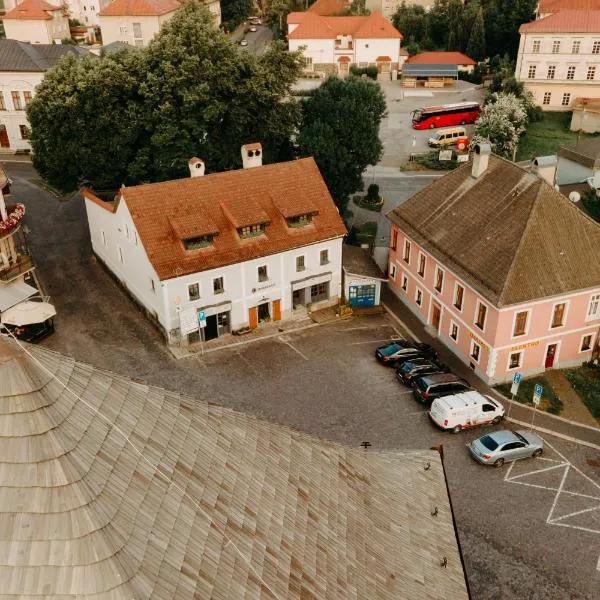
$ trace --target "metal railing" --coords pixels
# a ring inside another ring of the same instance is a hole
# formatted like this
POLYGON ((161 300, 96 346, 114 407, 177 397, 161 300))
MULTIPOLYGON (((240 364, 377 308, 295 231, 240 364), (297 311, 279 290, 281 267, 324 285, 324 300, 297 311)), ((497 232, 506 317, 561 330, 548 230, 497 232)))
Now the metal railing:
POLYGON ((6 268, 0 268, 0 281, 5 282, 9 282, 27 273, 35 268, 33 261, 30 256, 24 255, 19 255, 16 263, 6 268))

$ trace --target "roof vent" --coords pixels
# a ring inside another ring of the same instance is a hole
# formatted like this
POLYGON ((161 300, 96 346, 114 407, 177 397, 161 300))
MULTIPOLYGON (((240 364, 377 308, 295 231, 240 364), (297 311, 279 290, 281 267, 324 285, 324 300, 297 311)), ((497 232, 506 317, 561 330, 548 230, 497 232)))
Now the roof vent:
POLYGON ((491 152, 491 147, 489 143, 477 143, 474 148, 474 154, 472 168, 472 178, 478 179, 486 172, 491 152))
POLYGON ((192 178, 197 177, 202 177, 205 173, 205 163, 200 159, 196 157, 192 157, 188 162, 188 166, 190 171, 190 175, 192 178))
POLYGON ((241 151, 243 163, 243 168, 246 169, 262 166, 262 145, 259 143, 252 143, 246 144, 241 146, 241 151))

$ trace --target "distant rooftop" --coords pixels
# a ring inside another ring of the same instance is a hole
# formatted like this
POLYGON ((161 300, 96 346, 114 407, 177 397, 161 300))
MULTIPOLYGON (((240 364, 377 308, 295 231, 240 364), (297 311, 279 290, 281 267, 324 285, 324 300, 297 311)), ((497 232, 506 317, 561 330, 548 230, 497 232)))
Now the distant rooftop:
POLYGON ((80 56, 88 54, 88 50, 78 46, 54 44, 33 44, 10 39, 0 39, 0 72, 43 72, 57 65, 60 60, 66 55, 71 54, 80 56))

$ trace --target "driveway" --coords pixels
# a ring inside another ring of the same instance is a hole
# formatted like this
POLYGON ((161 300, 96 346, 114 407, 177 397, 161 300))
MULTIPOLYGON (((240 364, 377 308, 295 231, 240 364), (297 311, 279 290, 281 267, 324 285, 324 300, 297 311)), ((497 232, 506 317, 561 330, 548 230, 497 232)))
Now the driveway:
POLYGON ((600 452, 546 436, 547 449, 543 459, 527 460, 498 470, 471 461, 463 445, 484 431, 470 431, 456 436, 436 430, 409 390, 398 383, 392 370, 375 363, 373 349, 394 335, 406 335, 402 325, 387 316, 360 317, 198 357, 175 360, 165 348, 159 336, 125 294, 92 258, 83 203, 79 196, 62 202, 27 181, 36 177, 30 165, 7 164, 13 183, 13 199, 26 203, 32 253, 58 311, 57 332, 42 345, 81 360, 152 384, 244 411, 325 438, 355 446, 369 440, 373 449, 425 448, 443 443, 449 487, 473 597, 477 600, 591 600, 598 597, 600 542, 600 452))

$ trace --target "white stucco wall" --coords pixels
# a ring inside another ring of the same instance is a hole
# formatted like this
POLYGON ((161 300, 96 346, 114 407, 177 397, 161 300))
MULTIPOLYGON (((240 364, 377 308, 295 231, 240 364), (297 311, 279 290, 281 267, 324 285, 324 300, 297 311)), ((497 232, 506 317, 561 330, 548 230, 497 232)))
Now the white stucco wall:
POLYGON ((392 62, 398 64, 401 43, 401 39, 378 39, 359 39, 355 40, 355 62, 359 63, 362 62, 374 63, 379 56, 389 56, 392 60, 392 62))
POLYGON ((137 45, 146 46, 149 42, 160 29, 161 24, 169 20, 174 13, 170 13, 161 17, 155 16, 100 16, 99 19, 102 36, 102 42, 104 46, 118 41, 126 43, 133 46, 137 45), (140 23, 142 36, 137 43, 134 37, 134 23, 140 23))
MULTIPOLYGON (((334 63, 334 39, 304 39, 300 40, 294 39, 289 39, 289 51, 295 51, 301 49, 304 56, 308 58, 312 58, 313 63, 334 63)), ((353 54, 353 52, 349 50, 349 54, 353 54)))
POLYGON ((389 56, 394 64, 398 64, 401 43, 401 39, 360 39, 354 40, 350 39, 353 43, 353 49, 336 48, 334 39, 289 39, 289 50, 293 51, 301 49, 304 56, 311 58, 314 64, 337 64, 339 57, 343 55, 351 57, 351 63, 375 63, 378 56, 389 56))
POLYGON ((19 126, 24 125, 28 126, 28 122, 25 110, 15 110, 12 98, 11 91, 18 91, 20 95, 23 107, 24 101, 23 91, 29 91, 34 97, 36 86, 42 82, 43 77, 43 73, 26 73, 0 72, 0 87, 4 100, 5 111, 0 111, 0 123, 6 127, 9 139, 11 150, 23 150, 30 149, 30 144, 28 140, 22 138, 19 126))
POLYGON ((68 19, 62 15, 57 11, 54 18, 50 20, 37 20, 3 19, 4 26, 7 39, 13 39, 34 44, 51 44, 55 40, 59 40, 70 37, 68 19))

